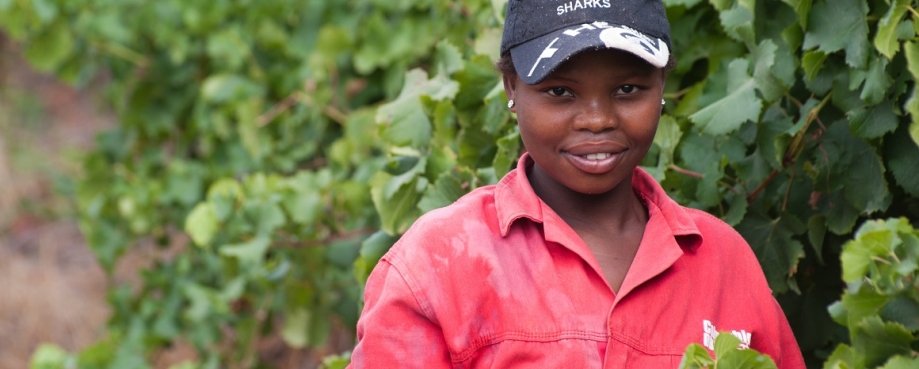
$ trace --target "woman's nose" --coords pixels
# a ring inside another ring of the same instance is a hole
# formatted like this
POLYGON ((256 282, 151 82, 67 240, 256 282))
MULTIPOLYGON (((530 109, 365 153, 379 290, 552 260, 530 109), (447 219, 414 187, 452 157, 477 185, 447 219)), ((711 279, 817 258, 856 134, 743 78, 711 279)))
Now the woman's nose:
POLYGON ((593 132, 600 132, 618 127, 618 121, 614 113, 612 105, 608 102, 598 99, 594 99, 586 102, 575 120, 574 127, 575 130, 585 130, 593 132))

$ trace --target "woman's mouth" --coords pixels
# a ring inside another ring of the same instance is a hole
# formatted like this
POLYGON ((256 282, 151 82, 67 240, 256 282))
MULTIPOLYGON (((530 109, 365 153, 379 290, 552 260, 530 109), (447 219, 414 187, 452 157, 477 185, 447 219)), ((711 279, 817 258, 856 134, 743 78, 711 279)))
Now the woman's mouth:
POLYGON ((593 153, 581 155, 576 155, 568 152, 565 156, 572 165, 579 170, 591 174, 602 174, 613 170, 624 152, 613 153, 605 152, 593 153))
POLYGON ((613 155, 610 153, 595 153, 581 156, 589 160, 600 160, 605 159, 613 155))

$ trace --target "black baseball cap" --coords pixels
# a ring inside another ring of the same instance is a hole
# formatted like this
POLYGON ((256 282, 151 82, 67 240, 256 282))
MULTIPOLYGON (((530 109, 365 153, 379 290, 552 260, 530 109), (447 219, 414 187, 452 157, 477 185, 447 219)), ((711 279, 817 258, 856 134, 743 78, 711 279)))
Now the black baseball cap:
POLYGON ((504 30, 501 45, 501 54, 510 52, 518 74, 526 84, 535 84, 541 82, 563 62, 576 54, 586 50, 614 48, 630 52, 660 69, 667 65, 671 49, 670 28, 662 0, 508 0, 504 30))

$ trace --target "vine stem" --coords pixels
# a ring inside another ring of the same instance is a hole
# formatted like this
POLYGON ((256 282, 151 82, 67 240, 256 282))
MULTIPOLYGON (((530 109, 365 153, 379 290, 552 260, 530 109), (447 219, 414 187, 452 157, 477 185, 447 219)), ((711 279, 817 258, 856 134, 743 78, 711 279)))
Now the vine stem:
MULTIPOLYGON (((682 174, 696 178, 702 179, 704 176, 703 174, 680 167, 674 164, 669 164, 668 168, 682 174)), ((734 193, 735 194, 740 196, 740 192, 732 186, 727 183, 719 181, 718 184, 734 193)))
POLYGON ((266 320, 270 314, 268 312, 270 309, 274 296, 274 292, 268 292, 258 310, 254 313, 255 324, 249 344, 245 347, 243 355, 240 361, 240 368, 252 368, 254 363, 255 351, 258 346, 260 333, 262 330, 266 320))
POLYGON ((143 68, 147 66, 149 61, 144 55, 122 45, 113 42, 107 43, 102 43, 94 42, 93 45, 100 49, 129 62, 133 64, 137 67, 143 68))
MULTIPOLYGON (((802 143, 809 127, 812 123, 819 120, 818 115, 820 111, 824 108, 831 98, 832 94, 827 94, 821 102, 815 107, 809 110, 803 127, 797 132, 786 150, 785 154, 782 161, 782 167, 786 168, 795 162, 799 156, 803 151, 802 143)), ((770 174, 747 198, 748 204, 752 204, 756 198, 778 175, 779 171, 774 169, 770 174)), ((787 193, 785 201, 787 202, 787 193)), ((783 203, 783 210, 785 205, 783 203)))
POLYGON ((917 10, 912 7, 907 5, 908 6, 905 6, 907 10, 911 12, 915 17, 919 17, 919 12, 917 12, 917 10))
MULTIPOLYGON (((285 98, 270 108, 269 110, 257 117, 257 125, 261 127, 265 126, 271 122, 280 115, 292 108, 298 103, 302 104, 311 108, 317 105, 314 99, 300 91, 296 91, 285 98)), ((330 105, 323 107, 323 113, 338 124, 344 125, 347 120, 347 115, 330 105)))
POLYGON ((693 177, 701 179, 703 178, 703 174, 696 172, 683 168, 680 167, 674 164, 671 164, 667 167, 679 173, 693 177))

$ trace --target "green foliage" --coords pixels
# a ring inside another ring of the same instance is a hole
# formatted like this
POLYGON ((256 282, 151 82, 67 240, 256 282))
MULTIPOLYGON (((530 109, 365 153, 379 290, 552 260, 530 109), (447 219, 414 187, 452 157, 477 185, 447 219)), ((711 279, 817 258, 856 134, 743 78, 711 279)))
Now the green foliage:
POLYGON ((719 332, 714 343, 714 359, 710 356, 709 351, 701 345, 693 343, 688 346, 681 360, 679 369, 777 369, 775 362, 767 355, 761 354, 753 349, 743 349, 739 347, 741 340, 728 332, 719 332))
POLYGON ((893 219, 865 222, 857 231, 854 239, 845 243, 841 256, 843 278, 847 283, 847 287, 840 300, 829 307, 829 311, 836 322, 848 328, 851 345, 840 344, 826 362, 823 368, 884 368, 915 367, 919 362, 917 346, 919 330, 919 230, 914 229, 905 218, 893 219))
MULTIPOLYGON (((112 286, 109 337, 79 355, 96 367, 147 367, 148 356, 180 339, 198 348, 201 368, 259 366, 255 348, 262 336, 277 332, 293 347, 322 345, 334 326, 353 327, 358 314, 361 286, 378 260, 421 213, 446 205, 475 188, 495 182, 511 168, 523 149, 493 64, 500 39, 504 0, 206 1, 0 0, 0 29, 23 44, 31 64, 78 85, 104 74, 109 82, 109 99, 120 119, 118 127, 98 137, 98 148, 87 157, 78 191, 82 229, 99 260, 110 272, 129 248, 146 239, 165 245, 188 244, 144 271, 139 289, 112 286)), ((906 299, 849 287, 841 304, 866 319, 836 321, 861 333, 851 336, 825 312, 847 283, 859 283, 861 272, 890 271, 872 263, 888 254, 845 246, 857 224, 872 218, 919 218, 919 99, 915 82, 919 76, 919 14, 915 0, 843 0, 666 0, 677 66, 668 74, 665 109, 654 145, 643 165, 678 202, 713 213, 736 227, 750 243, 791 322, 808 363, 884 363, 916 329, 899 320, 869 319, 874 306, 891 306, 901 317, 913 307, 906 299)), ((907 357, 895 357, 885 364, 891 368, 910 364, 907 357)))

